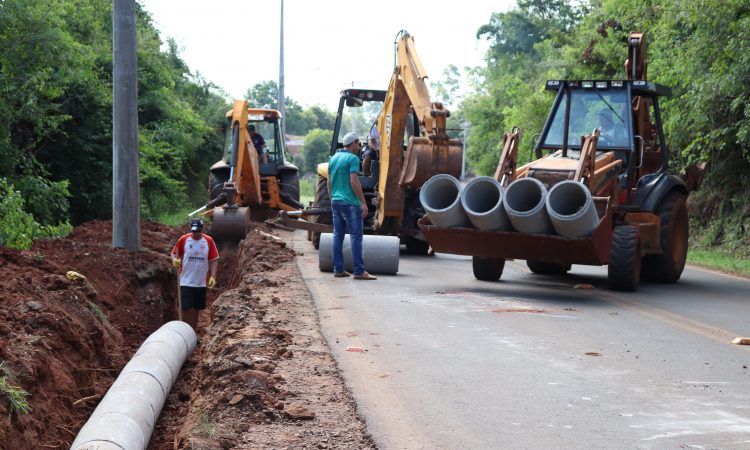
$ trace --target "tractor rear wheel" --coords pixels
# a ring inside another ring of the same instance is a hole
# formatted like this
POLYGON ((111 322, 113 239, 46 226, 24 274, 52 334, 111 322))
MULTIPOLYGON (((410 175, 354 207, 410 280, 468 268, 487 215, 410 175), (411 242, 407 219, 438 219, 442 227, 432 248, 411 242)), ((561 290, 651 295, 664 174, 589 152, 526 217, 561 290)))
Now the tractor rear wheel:
POLYGON ((608 278, 612 289, 622 291, 636 291, 640 280, 641 263, 639 231, 637 227, 624 225, 615 227, 612 238, 612 243, 608 268, 608 278))
POLYGON ((228 174, 220 173, 210 173, 208 181, 209 191, 209 202, 217 198, 223 191, 224 184, 228 179, 228 174))
POLYGON ((281 193, 285 194, 298 203, 300 202, 300 198, 299 173, 296 171, 288 171, 282 173, 279 178, 279 185, 281 193))
POLYGON ((684 268, 687 256, 689 228, 685 194, 674 191, 667 195, 657 207, 654 213, 660 217, 660 246, 663 253, 659 255, 648 255, 643 258, 642 275, 643 280, 664 283, 674 283, 680 278, 684 268))
MULTIPOLYGON (((319 175, 316 186, 315 197, 313 206, 316 208, 331 208, 331 201, 328 190, 327 179, 319 175)), ((314 221, 323 224, 332 225, 332 214, 316 215, 314 221)), ((312 234, 311 241, 315 249, 319 249, 320 237, 320 232, 313 232, 312 234)))
POLYGON ((500 279, 504 268, 505 259, 501 258, 487 258, 474 256, 472 259, 472 267, 474 276, 479 280, 486 281, 496 281, 500 279))
POLYGON ((548 263, 540 261, 527 260, 526 263, 528 267, 532 272, 536 274, 549 275, 564 275, 570 270, 571 266, 569 265, 560 265, 552 263, 548 263))

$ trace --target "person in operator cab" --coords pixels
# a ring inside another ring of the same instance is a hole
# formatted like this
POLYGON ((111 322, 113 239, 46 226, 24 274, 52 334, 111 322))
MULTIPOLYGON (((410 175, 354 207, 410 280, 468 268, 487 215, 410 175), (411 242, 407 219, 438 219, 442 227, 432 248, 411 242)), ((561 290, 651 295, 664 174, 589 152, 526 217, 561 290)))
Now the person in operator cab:
POLYGON ((251 124, 248 127, 248 129, 252 143, 258 153, 259 161, 263 164, 268 164, 268 159, 266 151, 266 144, 264 138, 258 133, 256 131, 255 125, 251 124))
POLYGON ((374 124, 368 136, 367 145, 362 156, 362 171, 364 176, 372 176, 372 163, 379 160, 380 142, 380 136, 374 124))

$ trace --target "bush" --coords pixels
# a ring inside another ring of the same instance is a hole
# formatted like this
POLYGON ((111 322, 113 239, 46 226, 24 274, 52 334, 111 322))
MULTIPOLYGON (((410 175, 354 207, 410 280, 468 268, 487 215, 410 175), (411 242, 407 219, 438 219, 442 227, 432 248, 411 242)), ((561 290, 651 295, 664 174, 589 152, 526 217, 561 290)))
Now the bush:
POLYGON ((26 211, 26 203, 20 192, 4 178, 0 178, 0 246, 17 249, 29 249, 34 240, 41 238, 68 235, 72 229, 71 225, 67 222, 52 226, 43 226, 34 220, 33 216, 26 211))

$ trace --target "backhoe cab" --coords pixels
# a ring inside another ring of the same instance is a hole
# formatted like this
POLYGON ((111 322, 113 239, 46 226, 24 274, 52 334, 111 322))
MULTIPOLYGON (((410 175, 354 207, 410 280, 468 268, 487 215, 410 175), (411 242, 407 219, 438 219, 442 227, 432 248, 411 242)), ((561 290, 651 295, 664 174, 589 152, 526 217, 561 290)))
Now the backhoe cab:
POLYGON ((233 109, 226 113, 224 151, 222 159, 213 165, 210 170, 208 185, 209 202, 206 209, 215 208, 209 213, 213 215, 212 234, 217 240, 234 243, 244 238, 250 220, 262 220, 276 215, 279 210, 290 211, 301 209, 298 168, 287 160, 287 151, 280 120, 282 116, 277 110, 250 108, 246 100, 235 100, 233 109), (253 140, 252 133, 258 133, 262 138, 253 140), (255 147, 265 141, 263 150, 255 147))

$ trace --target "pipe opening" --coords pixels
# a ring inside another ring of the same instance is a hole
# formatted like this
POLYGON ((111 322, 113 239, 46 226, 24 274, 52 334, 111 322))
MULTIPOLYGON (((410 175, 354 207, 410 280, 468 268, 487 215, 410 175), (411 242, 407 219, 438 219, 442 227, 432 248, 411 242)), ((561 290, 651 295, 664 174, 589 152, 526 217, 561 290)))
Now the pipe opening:
POLYGON ((539 181, 529 178, 521 178, 512 183, 506 190, 505 195, 505 204, 508 209, 515 213, 523 213, 539 209, 543 204, 545 199, 543 185, 539 181))
POLYGON ((498 185, 490 181, 477 181, 469 184, 465 187, 463 196, 464 206, 468 212, 476 214, 486 213, 495 209, 502 202, 502 195, 498 185))
POLYGON ((589 200, 585 190, 575 183, 561 183, 549 192, 549 199, 550 211, 555 214, 562 216, 574 216, 580 213, 587 207, 589 200))
POLYGON ((457 181, 452 177, 439 177, 435 176, 422 187, 420 198, 424 207, 435 211, 446 210, 460 200, 459 191, 460 193, 460 186, 457 181))

